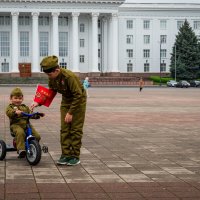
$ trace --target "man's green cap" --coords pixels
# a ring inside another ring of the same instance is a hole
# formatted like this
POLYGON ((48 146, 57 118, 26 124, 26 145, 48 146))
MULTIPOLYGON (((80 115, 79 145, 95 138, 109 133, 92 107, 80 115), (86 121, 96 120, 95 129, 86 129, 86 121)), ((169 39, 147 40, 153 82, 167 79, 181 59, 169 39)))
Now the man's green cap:
POLYGON ((50 56, 43 58, 43 59, 40 64, 40 65, 43 69, 43 71, 49 70, 58 66, 58 57, 53 55, 54 56, 50 56))
POLYGON ((11 96, 23 96, 22 90, 18 87, 17 87, 15 88, 11 91, 10 97, 11 96))

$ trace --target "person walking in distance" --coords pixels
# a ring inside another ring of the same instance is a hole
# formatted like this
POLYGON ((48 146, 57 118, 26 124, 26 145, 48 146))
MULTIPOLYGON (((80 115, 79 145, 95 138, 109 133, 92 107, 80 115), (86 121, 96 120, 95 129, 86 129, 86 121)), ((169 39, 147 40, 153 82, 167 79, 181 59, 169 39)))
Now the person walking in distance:
POLYGON ((87 77, 85 77, 85 80, 83 82, 83 86, 86 91, 86 94, 88 98, 89 96, 88 91, 89 85, 90 87, 89 78, 87 77))
POLYGON ((142 77, 140 77, 139 84, 139 91, 141 92, 144 86, 144 81, 142 77))

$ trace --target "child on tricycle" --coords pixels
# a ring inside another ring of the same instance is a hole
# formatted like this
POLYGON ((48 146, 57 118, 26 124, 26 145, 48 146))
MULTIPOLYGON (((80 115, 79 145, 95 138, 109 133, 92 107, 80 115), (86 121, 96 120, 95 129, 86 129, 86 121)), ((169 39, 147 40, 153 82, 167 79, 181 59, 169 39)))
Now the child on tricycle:
MULTIPOLYGON (((45 114, 36 112, 37 113, 31 113, 31 111, 28 106, 22 103, 23 101, 23 94, 20 88, 17 88, 13 89, 10 95, 10 99, 11 103, 7 106, 6 113, 9 118, 10 122, 10 126, 11 134, 14 137, 13 142, 13 147, 11 148, 7 146, 3 140, 0 140, 0 160, 3 160, 6 155, 7 150, 8 151, 17 151, 18 155, 18 158, 22 158, 26 157, 28 161, 31 165, 35 165, 40 161, 41 157, 41 148, 39 144, 40 139, 41 139, 40 135, 34 128, 31 124, 29 120, 30 119, 40 119, 38 118, 45 116, 43 115, 45 114)), ((46 152, 48 151, 46 148, 46 152)))

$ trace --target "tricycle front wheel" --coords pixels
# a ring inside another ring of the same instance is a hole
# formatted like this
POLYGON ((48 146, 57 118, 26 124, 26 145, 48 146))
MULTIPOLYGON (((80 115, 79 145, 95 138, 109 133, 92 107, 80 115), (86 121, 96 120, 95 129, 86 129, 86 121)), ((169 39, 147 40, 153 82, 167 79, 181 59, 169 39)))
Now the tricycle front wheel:
POLYGON ((41 148, 39 142, 35 140, 31 140, 29 146, 30 144, 30 148, 28 152, 28 149, 26 153, 26 158, 30 165, 36 165, 40 162, 41 158, 41 148))
POLYGON ((4 141, 2 140, 0 140, 0 160, 4 160, 4 159, 6 156, 6 145, 4 141))

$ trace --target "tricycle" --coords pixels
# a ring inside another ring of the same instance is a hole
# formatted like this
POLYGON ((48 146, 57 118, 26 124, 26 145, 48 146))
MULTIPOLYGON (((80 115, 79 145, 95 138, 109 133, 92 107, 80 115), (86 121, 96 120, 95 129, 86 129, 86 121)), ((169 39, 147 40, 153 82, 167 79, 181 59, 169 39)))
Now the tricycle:
MULTIPOLYGON (((39 143, 36 139, 32 134, 32 131, 30 123, 30 119, 39 119, 39 118, 44 116, 44 113, 35 112, 31 113, 28 113, 22 112, 22 115, 26 117, 27 117, 27 123, 25 133, 26 135, 25 140, 25 144, 26 158, 29 164, 32 165, 36 165, 40 162, 41 158, 41 152, 47 153, 48 151, 48 147, 44 145, 41 149, 41 147, 39 143)), ((7 144, 2 140, 0 140, 0 160, 4 160, 6 156, 7 152, 17 151, 15 135, 11 132, 11 134, 13 137, 13 145, 7 144)))

